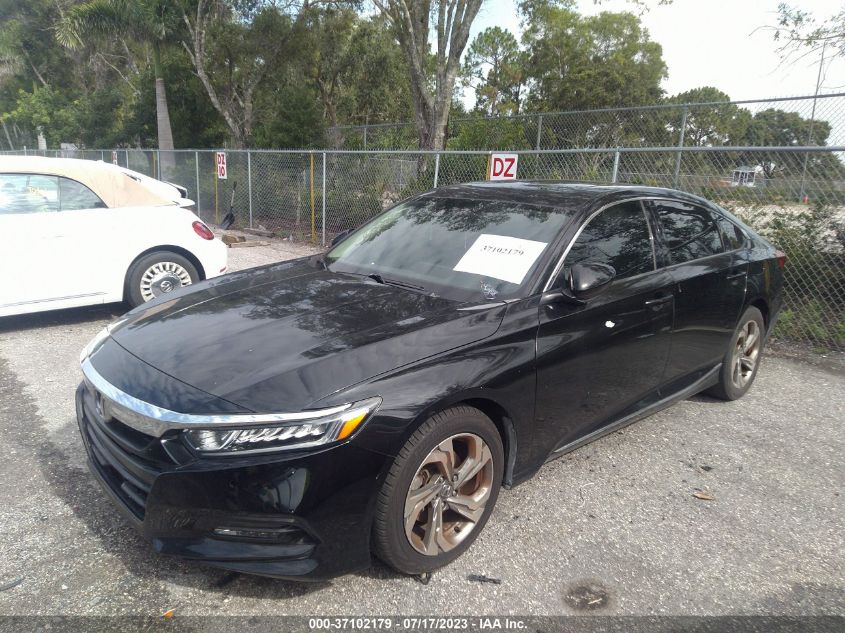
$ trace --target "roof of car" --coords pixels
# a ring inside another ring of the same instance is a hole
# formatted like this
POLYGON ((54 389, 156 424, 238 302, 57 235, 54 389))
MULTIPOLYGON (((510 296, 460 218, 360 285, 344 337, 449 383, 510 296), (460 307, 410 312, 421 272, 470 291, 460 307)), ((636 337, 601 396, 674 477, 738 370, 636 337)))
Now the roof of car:
POLYGON ((577 210, 586 210, 615 200, 636 197, 668 197, 702 203, 702 198, 681 191, 665 188, 625 184, 597 184, 577 182, 530 180, 515 180, 513 181, 483 181, 444 186, 429 192, 424 196, 501 200, 522 203, 526 203, 577 210))
POLYGON ((86 186, 99 196, 108 207, 147 206, 172 205, 173 201, 158 194, 142 184, 124 170, 108 163, 90 160, 33 156, 0 156, 0 173, 27 174, 40 174, 52 176, 63 176, 77 181, 86 186))

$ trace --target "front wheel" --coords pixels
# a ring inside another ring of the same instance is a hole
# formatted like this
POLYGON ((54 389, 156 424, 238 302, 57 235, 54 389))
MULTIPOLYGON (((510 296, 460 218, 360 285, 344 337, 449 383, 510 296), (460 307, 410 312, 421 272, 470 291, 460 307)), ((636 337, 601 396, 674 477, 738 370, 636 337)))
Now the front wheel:
POLYGON ((401 450, 387 476, 378 497, 373 535, 375 550, 380 559, 399 571, 410 574, 426 573, 451 562, 468 549, 486 523, 496 502, 503 477, 504 458, 501 437, 493 422, 476 408, 457 406, 433 415, 416 431, 401 450))
POLYGON ((125 298, 130 307, 135 307, 152 299, 181 287, 194 283, 199 280, 199 275, 194 265, 182 255, 169 251, 158 251, 143 256, 133 263, 127 274, 126 281, 125 298))
POLYGON ((723 360, 718 384, 709 390, 712 395, 725 400, 735 400, 745 395, 753 383, 756 376, 762 354, 765 329, 765 323, 762 313, 755 307, 749 307, 743 314, 736 329, 726 354, 723 360))

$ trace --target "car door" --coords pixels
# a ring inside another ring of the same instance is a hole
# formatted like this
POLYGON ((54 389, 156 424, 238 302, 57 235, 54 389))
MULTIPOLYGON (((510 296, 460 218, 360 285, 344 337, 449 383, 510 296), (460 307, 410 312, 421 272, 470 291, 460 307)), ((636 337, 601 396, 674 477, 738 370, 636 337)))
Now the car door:
POLYGON ((639 200, 619 203, 595 213, 585 222, 566 253, 560 273, 550 289, 568 284, 569 268, 576 263, 597 262, 613 266, 617 277, 582 305, 541 301, 537 343, 536 431, 540 436, 536 445, 563 447, 638 408, 658 391, 669 352, 673 307, 672 278, 666 271, 657 268, 651 222, 639 200))
POLYGON ((88 187, 70 178, 58 177, 60 206, 57 221, 62 239, 55 244, 64 261, 61 273, 64 278, 65 296, 79 297, 103 294, 107 290, 109 277, 113 263, 112 251, 116 248, 119 236, 115 234, 110 212, 103 201, 88 187))
POLYGON ((58 182, 56 177, 37 174, 15 173, 2 173, 0 177, 0 234, 4 244, 0 251, 0 307, 24 305, 51 299, 64 290, 56 274, 61 268, 55 257, 56 247, 61 231, 56 220, 58 213, 58 182))
POLYGON ((745 294, 746 265, 735 258, 730 249, 726 249, 713 212, 702 206, 674 200, 654 200, 647 203, 656 218, 660 240, 663 246, 662 256, 674 282, 675 312, 671 351, 665 377, 667 393, 678 391, 718 364, 727 350, 745 294))

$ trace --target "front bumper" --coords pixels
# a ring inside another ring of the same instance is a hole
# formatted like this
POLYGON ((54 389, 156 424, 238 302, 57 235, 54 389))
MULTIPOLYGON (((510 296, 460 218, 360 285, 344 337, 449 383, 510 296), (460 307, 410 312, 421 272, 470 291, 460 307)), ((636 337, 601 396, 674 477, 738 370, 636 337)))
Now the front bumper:
POLYGON ((77 416, 91 471, 120 510, 158 552, 200 561, 229 570, 290 579, 318 580, 366 568, 371 562, 369 545, 373 506, 379 481, 388 457, 348 443, 313 452, 208 459, 192 457, 175 437, 155 438, 101 415, 95 390, 83 381, 76 391, 77 416))

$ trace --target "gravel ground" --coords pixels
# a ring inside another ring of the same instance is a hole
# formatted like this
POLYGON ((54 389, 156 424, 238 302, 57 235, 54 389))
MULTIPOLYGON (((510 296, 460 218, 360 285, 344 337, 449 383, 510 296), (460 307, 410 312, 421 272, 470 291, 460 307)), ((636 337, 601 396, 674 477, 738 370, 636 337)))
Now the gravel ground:
MULTIPOLYGON (((845 372, 833 365, 814 365, 790 358, 766 357, 753 390, 741 401, 726 404, 699 395, 547 465, 533 480, 502 494, 490 522, 468 554, 424 584, 377 565, 369 571, 318 584, 298 584, 231 573, 159 556, 119 517, 87 471, 74 417, 73 391, 80 378, 77 353, 100 328, 121 313, 120 305, 0 319, 0 423, 7 453, 0 463, 0 588, 18 583, 0 592, 0 615, 159 615, 171 608, 181 615, 368 614, 577 614, 590 602, 590 613, 613 615, 687 614, 692 615, 845 615, 845 504, 841 495, 845 484, 845 372), (501 584, 472 582, 472 573, 499 579, 501 584), (695 491, 708 491, 714 500, 694 498, 695 491)), ((307 247, 276 241, 270 245, 230 250, 232 270, 309 253, 307 247)))

